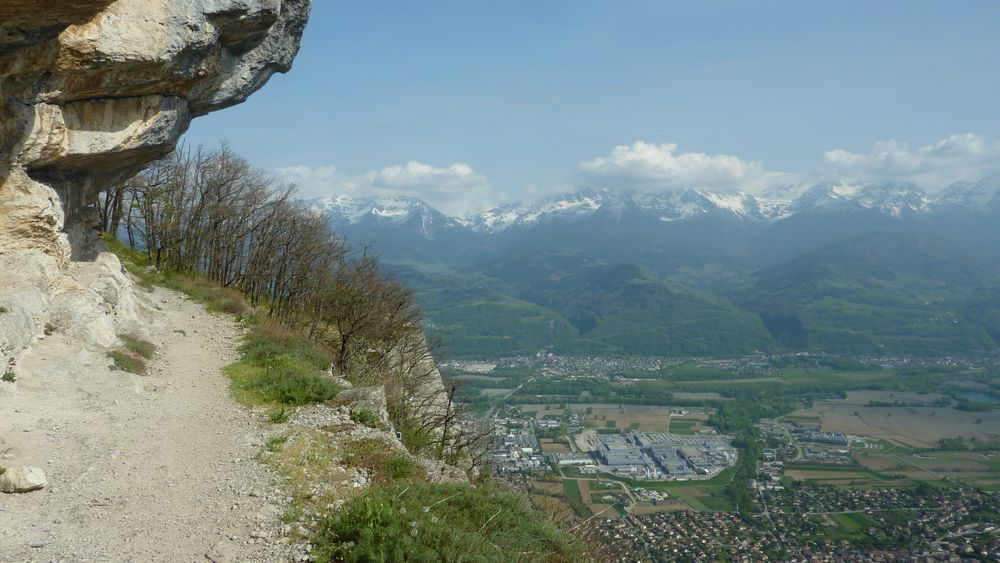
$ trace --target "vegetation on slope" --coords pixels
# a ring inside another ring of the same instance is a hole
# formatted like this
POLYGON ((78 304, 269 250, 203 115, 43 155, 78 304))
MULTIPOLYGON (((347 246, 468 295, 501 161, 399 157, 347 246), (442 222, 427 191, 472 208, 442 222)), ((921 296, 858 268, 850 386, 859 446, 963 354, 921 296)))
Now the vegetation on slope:
POLYGON ((760 312, 771 333, 786 346, 793 349, 818 349, 832 353, 884 353, 942 356, 979 353, 996 350, 996 307, 982 301, 981 295, 1000 285, 1000 276, 994 268, 963 254, 956 246, 936 237, 895 233, 873 233, 841 244, 804 255, 782 265, 759 272, 740 300, 750 308, 760 312))
POLYGON ((322 349, 315 343, 295 334, 286 327, 269 320, 257 318, 250 321, 249 330, 240 349, 241 359, 225 369, 225 374, 231 379, 234 396, 241 402, 250 405, 273 403, 288 405, 301 405, 326 401, 334 398, 340 389, 323 373, 331 361, 330 354, 322 349))
POLYGON ((340 512, 324 521, 317 542, 319 560, 369 561, 529 561, 578 560, 581 552, 577 543, 538 513, 528 508, 523 496, 499 491, 487 485, 474 488, 462 485, 419 483, 385 488, 350 501, 340 512))
MULTIPOLYGON (((288 419, 283 406, 331 401, 339 390, 323 372, 333 363, 339 374, 360 385, 384 385, 391 421, 420 452, 447 461, 468 457, 477 436, 463 434, 462 411, 454 405, 454 391, 442 388, 419 327, 420 315, 407 288, 382 275, 377 260, 366 252, 355 254, 327 226, 324 218, 290 203, 291 189, 276 189, 261 174, 224 149, 218 152, 178 152, 140 175, 112 189, 103 197, 106 242, 144 287, 155 283, 186 293, 212 310, 238 315, 247 328, 239 360, 226 369, 236 398, 249 405, 271 404, 281 409, 270 416, 276 423, 288 419), (123 245, 112 235, 125 231, 130 245, 123 245)), ((311 540, 321 547, 317 559, 370 560, 390 551, 394 560, 418 554, 428 560, 456 559, 507 560, 513 548, 528 549, 521 559, 574 560, 577 553, 575 541, 528 507, 522 497, 464 485, 431 485, 414 459, 378 440, 335 441, 336 428, 270 440, 265 450, 295 490, 292 517, 307 504, 325 511, 323 526, 311 540), (342 463, 374 477, 369 488, 343 499, 311 499, 310 484, 342 463), (414 515, 426 507, 427 519, 440 518, 448 529, 435 534, 413 535, 414 515), (393 547, 365 541, 371 530, 402 539, 393 547), (343 512, 329 513, 332 500, 348 500, 343 512)), ((128 341, 129 359, 148 350, 141 341, 128 341)), ((373 417, 359 416, 359 423, 371 423, 373 417)))
POLYGON ((483 357, 532 353, 546 347, 563 354, 687 356, 734 356, 774 349, 776 345, 758 315, 740 309, 718 297, 659 280, 631 264, 609 264, 562 252, 535 252, 480 265, 478 275, 427 273, 404 269, 404 278, 418 288, 435 332, 446 336, 451 351, 457 356, 483 357))

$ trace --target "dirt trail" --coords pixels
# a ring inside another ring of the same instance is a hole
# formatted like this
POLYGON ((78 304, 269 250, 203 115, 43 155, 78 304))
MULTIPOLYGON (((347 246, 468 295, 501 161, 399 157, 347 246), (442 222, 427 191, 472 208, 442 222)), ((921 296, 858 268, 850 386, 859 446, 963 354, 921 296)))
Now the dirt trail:
POLYGON ((0 561, 207 561, 277 561, 288 558, 293 549, 280 539, 283 496, 273 473, 254 459, 265 441, 260 417, 233 402, 220 368, 236 359, 239 331, 229 317, 211 315, 179 294, 158 288, 151 298, 162 309, 163 323, 152 339, 159 349, 144 378, 108 369, 108 359, 80 352, 70 335, 54 334, 36 345, 18 368, 21 374, 16 395, 0 397, 0 465, 34 465, 45 470, 50 485, 42 491, 20 495, 0 495, 0 561))

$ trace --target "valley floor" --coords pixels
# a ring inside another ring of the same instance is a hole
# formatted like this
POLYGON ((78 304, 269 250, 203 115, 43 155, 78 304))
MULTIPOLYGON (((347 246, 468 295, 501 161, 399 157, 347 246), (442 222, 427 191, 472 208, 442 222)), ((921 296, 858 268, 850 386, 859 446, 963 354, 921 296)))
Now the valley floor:
POLYGON ((259 417, 233 402, 220 369, 237 358, 239 331, 230 317, 211 315, 181 295, 159 288, 150 296, 161 311, 162 322, 151 339, 159 348, 144 377, 109 369, 110 359, 93 354, 81 354, 72 336, 57 333, 36 344, 18 367, 17 392, 0 397, 0 466, 29 465, 43 468, 49 481, 45 490, 19 495, 0 495, 0 561, 98 560, 103 561, 274 561, 286 558, 291 548, 280 540, 283 497, 275 474, 255 460, 265 441, 259 417))

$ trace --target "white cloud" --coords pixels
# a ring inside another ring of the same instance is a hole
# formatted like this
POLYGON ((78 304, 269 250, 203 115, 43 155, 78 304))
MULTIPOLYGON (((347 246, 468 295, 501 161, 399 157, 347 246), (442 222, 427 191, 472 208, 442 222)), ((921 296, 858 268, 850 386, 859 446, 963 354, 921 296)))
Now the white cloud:
POLYGON ((731 155, 696 153, 677 153, 677 144, 654 144, 643 141, 637 141, 631 145, 618 145, 608 155, 579 163, 579 169, 588 175, 614 181, 619 185, 636 188, 688 188, 745 189, 758 185, 768 177, 760 162, 747 161, 731 155))
POLYGON ((333 166, 310 167, 302 165, 276 169, 275 174, 280 180, 296 184, 304 197, 320 197, 336 194, 342 194, 357 197, 370 197, 384 195, 406 195, 416 197, 449 214, 462 214, 470 210, 477 210, 495 203, 493 190, 485 176, 476 172, 472 167, 464 163, 457 163, 441 168, 414 161, 401 165, 396 165, 354 176, 347 175, 333 166))
POLYGON ((1000 173, 1000 143, 975 134, 968 133, 952 135, 936 143, 912 150, 908 144, 892 140, 876 143, 868 153, 856 153, 840 149, 829 150, 824 154, 818 175, 830 179, 864 181, 901 181, 912 182, 925 189, 933 190, 943 188, 957 181, 974 181, 1000 173))
POLYGON ((320 197, 336 193, 352 195, 358 188, 353 180, 333 166, 312 167, 303 165, 297 165, 289 167, 279 168, 273 171, 278 180, 287 183, 296 185, 300 194, 307 198, 320 197))

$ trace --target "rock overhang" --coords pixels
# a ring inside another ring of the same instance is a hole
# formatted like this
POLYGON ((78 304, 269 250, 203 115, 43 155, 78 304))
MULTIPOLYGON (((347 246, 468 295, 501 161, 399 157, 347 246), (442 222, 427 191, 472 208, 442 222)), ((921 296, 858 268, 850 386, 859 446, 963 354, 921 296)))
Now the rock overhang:
POLYGON ((82 300, 75 309, 109 317, 61 320, 67 327, 80 326, 87 341, 108 342, 108 332, 136 319, 136 300, 119 296, 98 306, 88 301, 107 300, 94 287, 112 286, 128 291, 119 268, 98 257, 102 248, 93 233, 99 191, 172 151, 193 118, 242 102, 276 73, 291 69, 311 7, 311 0, 0 0, 0 275, 11 282, 0 286, 0 302, 9 312, 0 316, 0 364, 12 363, 54 311, 71 312, 75 308, 67 301, 82 300), (79 259, 90 260, 101 276, 68 265, 79 259))

